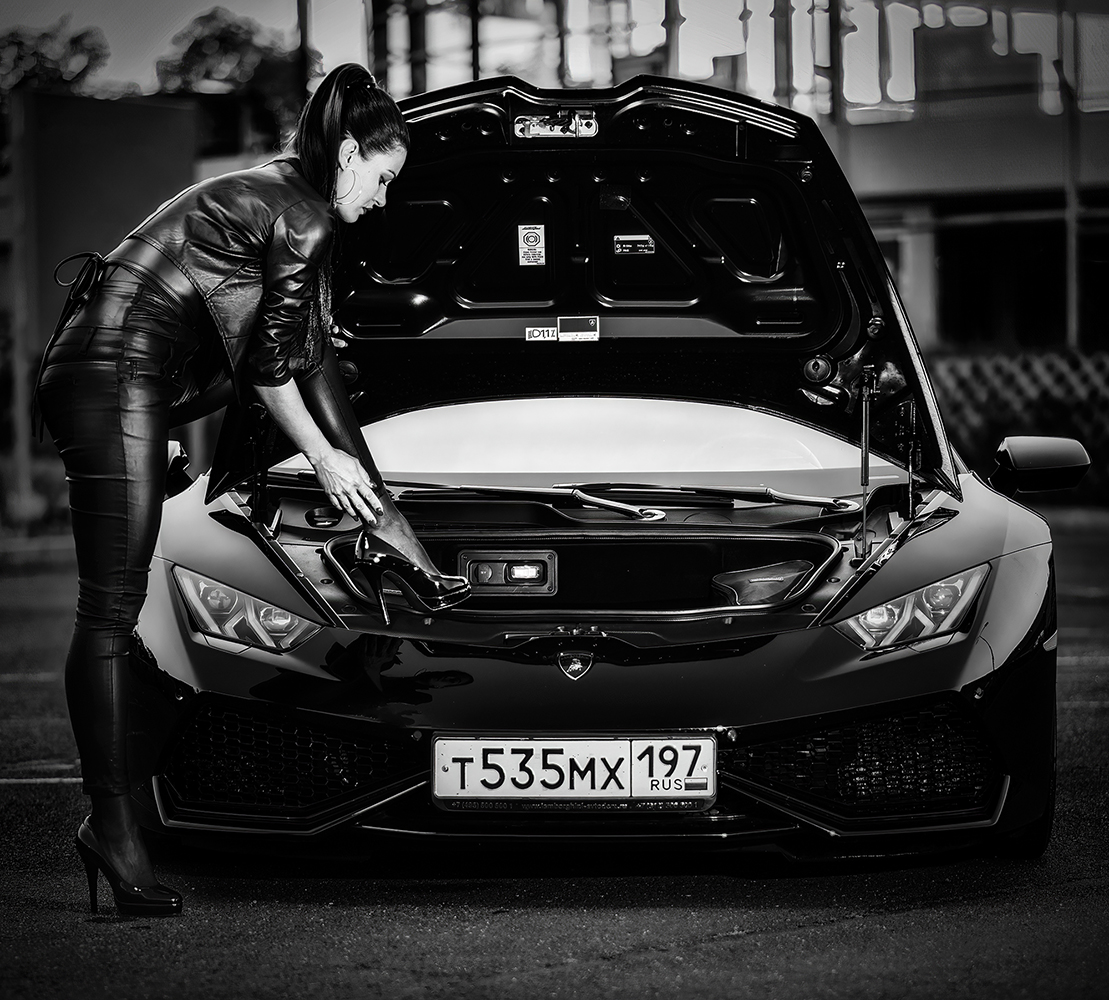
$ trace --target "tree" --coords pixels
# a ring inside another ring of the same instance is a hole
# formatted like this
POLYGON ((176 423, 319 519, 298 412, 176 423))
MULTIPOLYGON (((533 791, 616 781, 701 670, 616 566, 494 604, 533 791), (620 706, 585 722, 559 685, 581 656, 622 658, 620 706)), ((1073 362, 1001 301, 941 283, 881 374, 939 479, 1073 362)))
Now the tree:
MULTIPOLYGON (((165 93, 232 92, 260 102, 273 117, 281 131, 288 131, 294 124, 304 101, 304 84, 297 51, 286 48, 279 32, 264 28, 252 19, 239 17, 221 6, 193 19, 188 27, 173 38, 174 53, 158 60, 155 65, 160 89, 165 93)), ((322 75, 322 58, 317 51, 311 50, 309 73, 311 77, 322 75)))
POLYGON ((0 36, 0 151, 0 175, 8 171, 10 92, 19 85, 67 92, 80 92, 86 89, 88 79, 106 64, 111 51, 100 28, 87 28, 71 35, 67 29, 70 18, 66 15, 50 28, 39 30, 17 27, 0 36))
POLYGON ((93 26, 71 35, 66 31, 70 18, 67 14, 53 26, 37 32, 26 28, 15 28, 0 37, 0 91, 5 99, 12 88, 21 83, 46 88, 79 91, 89 77, 105 65, 111 53, 102 30, 93 26))

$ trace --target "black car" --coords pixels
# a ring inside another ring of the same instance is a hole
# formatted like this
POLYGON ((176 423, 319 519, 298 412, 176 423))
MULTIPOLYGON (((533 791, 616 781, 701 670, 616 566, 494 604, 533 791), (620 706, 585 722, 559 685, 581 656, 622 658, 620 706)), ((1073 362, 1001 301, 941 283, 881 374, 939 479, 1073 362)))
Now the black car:
POLYGON ((1056 613, 1051 539, 1045 522, 1012 495, 1075 486, 1089 464, 1082 445, 1068 439, 1007 438, 989 484, 967 469, 950 447, 921 356, 874 237, 815 123, 795 113, 703 86, 643 76, 611 90, 543 91, 505 77, 402 101, 414 145, 385 212, 355 225, 339 276, 344 375, 370 447, 401 508, 440 569, 471 581, 469 599, 433 615, 388 592, 385 615, 357 583, 358 524, 328 503, 307 466, 265 428, 221 443, 215 468, 169 498, 134 657, 131 761, 145 822, 156 829, 304 840, 379 834, 477 840, 654 842, 821 857, 983 847, 1033 857, 1048 844, 1054 804, 1056 613))

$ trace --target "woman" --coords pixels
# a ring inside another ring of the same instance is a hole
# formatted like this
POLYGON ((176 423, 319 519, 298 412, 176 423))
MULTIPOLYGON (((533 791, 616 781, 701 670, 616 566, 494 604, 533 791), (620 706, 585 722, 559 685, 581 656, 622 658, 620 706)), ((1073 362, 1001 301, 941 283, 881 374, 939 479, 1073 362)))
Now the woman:
POLYGON ((211 410, 230 380, 241 405, 257 397, 278 426, 307 457, 331 502, 367 525, 359 548, 377 559, 367 567, 369 582, 380 587, 380 572, 388 569, 425 608, 443 608, 467 596, 466 581, 440 575, 389 498, 368 452, 342 384, 330 336, 330 257, 335 217, 347 224, 386 201, 386 188, 404 166, 410 139, 399 110, 364 68, 347 63, 328 74, 305 107, 287 155, 256 168, 209 179, 183 192, 151 214, 107 259, 88 254, 45 358, 35 401, 66 466, 80 580, 75 628, 66 664, 66 695, 92 811, 78 830, 76 846, 88 876, 91 909, 97 912, 96 872, 104 872, 122 914, 165 915, 181 911, 181 895, 157 882, 131 805, 126 760, 126 675, 130 641, 143 601, 161 513, 170 427, 211 410))

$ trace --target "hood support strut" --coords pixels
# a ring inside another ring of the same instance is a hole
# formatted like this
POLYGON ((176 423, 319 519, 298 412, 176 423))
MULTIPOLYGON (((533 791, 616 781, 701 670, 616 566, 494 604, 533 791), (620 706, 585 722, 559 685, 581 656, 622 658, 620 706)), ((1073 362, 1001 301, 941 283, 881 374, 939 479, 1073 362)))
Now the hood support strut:
POLYGON ((917 446, 916 429, 917 412, 915 400, 910 399, 908 403, 908 412, 909 432, 907 436, 907 458, 906 465, 908 481, 907 486, 907 508, 906 513, 908 521, 913 521, 916 515, 915 464, 917 446))
POLYGON ((861 405, 861 458, 860 483, 862 492, 861 501, 861 522, 859 532, 855 540, 855 557, 851 562, 855 565, 860 564, 866 557, 870 548, 868 536, 867 520, 868 516, 868 499, 870 480, 870 414, 871 398, 876 386, 876 373, 873 365, 866 365, 863 369, 860 389, 861 405))

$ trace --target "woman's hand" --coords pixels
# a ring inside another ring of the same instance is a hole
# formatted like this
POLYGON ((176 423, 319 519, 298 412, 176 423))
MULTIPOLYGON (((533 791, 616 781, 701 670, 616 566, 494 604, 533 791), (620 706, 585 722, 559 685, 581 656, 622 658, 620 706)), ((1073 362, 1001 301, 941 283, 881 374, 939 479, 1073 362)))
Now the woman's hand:
POLYGON ((334 448, 327 448, 317 456, 310 458, 316 477, 334 506, 370 525, 376 524, 376 516, 383 512, 382 504, 374 491, 368 475, 359 461, 345 452, 334 448))
POLYGON ((345 451, 334 448, 327 440, 307 410, 295 380, 276 386, 254 386, 255 391, 279 427, 310 462, 317 478, 333 505, 371 525, 376 524, 376 517, 383 509, 369 476, 359 461, 345 451))
POLYGON ((338 348, 347 347, 347 342, 344 338, 344 332, 338 323, 333 322, 330 327, 330 338, 333 345, 338 348))

